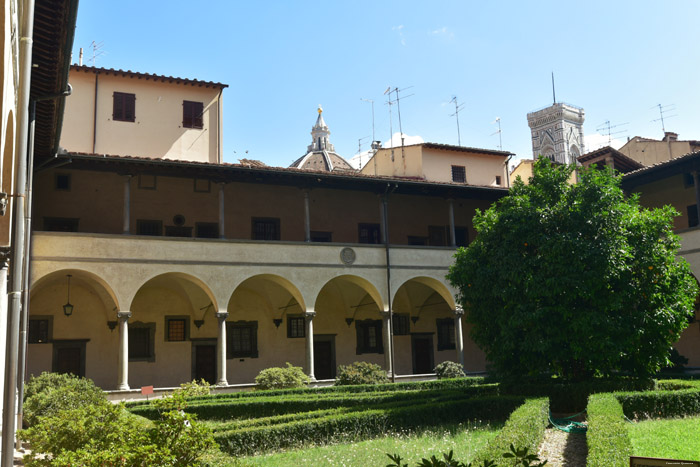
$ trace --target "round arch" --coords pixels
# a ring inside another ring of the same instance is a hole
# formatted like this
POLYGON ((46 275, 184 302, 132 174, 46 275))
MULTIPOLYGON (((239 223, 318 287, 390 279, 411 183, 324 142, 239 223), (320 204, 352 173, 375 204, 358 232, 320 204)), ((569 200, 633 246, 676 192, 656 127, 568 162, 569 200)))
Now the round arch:
POLYGON ((110 310, 114 309, 119 310, 120 305, 116 295, 112 287, 101 277, 91 272, 77 269, 65 269, 52 272, 35 280, 30 289, 30 299, 33 299, 54 284, 64 281, 67 288, 68 280, 67 276, 71 275, 71 287, 78 287, 82 286, 87 288, 98 297, 103 304, 110 310))
POLYGON ((421 284, 431 289, 442 298, 449 307, 453 310, 456 308, 456 303, 454 297, 445 284, 434 278, 425 276, 419 276, 407 280, 399 287, 393 297, 394 301, 396 300, 397 296, 404 286, 412 282, 421 284))
POLYGON ((273 274, 259 274, 248 278, 241 282, 232 293, 228 302, 228 308, 230 308, 235 296, 244 289, 254 290, 260 297, 269 301, 271 296, 274 292, 270 293, 269 287, 280 288, 290 296, 292 300, 286 300, 296 302, 303 312, 306 310, 306 305, 302 295, 298 288, 289 280, 281 276, 273 274), (265 292, 268 292, 267 296, 265 292))
POLYGON ((369 297, 376 305, 380 311, 384 311, 387 306, 384 302, 377 288, 367 279, 353 275, 341 275, 333 278, 328 281, 322 286, 316 298, 315 308, 318 302, 318 298, 325 289, 330 286, 334 286, 337 288, 341 283, 351 284, 361 289, 365 293, 365 297, 369 297))
POLYGON ((140 294, 148 287, 160 287, 169 289, 184 298, 190 301, 192 307, 212 307, 217 310, 218 306, 214 295, 208 285, 199 278, 190 274, 179 272, 168 272, 154 276, 143 283, 138 289, 132 298, 130 305, 128 309, 133 310, 135 302, 137 302, 140 294))

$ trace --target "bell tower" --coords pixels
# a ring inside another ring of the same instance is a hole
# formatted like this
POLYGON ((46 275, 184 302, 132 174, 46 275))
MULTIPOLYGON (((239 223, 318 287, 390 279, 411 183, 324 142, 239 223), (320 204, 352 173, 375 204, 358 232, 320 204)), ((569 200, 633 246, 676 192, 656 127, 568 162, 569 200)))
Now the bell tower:
POLYGON ((584 109, 568 104, 555 102, 552 106, 527 114, 528 125, 531 129, 533 154, 535 160, 541 155, 557 163, 566 164, 576 164, 579 156, 585 152, 583 136, 583 124, 585 117, 584 109))

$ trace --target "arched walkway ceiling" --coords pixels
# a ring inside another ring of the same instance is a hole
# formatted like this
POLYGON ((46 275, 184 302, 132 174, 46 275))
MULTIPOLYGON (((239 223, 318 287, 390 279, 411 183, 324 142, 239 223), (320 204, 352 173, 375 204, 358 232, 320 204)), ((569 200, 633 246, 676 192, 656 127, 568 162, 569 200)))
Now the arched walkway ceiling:
POLYGON ((189 301, 194 311, 200 310, 204 311, 210 304, 216 311, 218 305, 213 294, 207 285, 201 280, 194 276, 177 272, 161 274, 150 279, 143 284, 134 295, 130 303, 129 311, 140 294, 149 288, 162 288, 167 289, 180 296, 185 300, 189 301))
POLYGON ((415 277, 403 283, 395 293, 394 300, 396 300, 400 293, 406 294, 406 296, 414 306, 420 306, 428 303, 434 297, 440 297, 452 311, 456 306, 454 298, 452 294, 445 285, 436 279, 428 277, 415 277))
POLYGON ((385 305, 380 293, 374 285, 366 279, 358 276, 348 275, 340 275, 326 282, 316 296, 315 309, 318 305, 319 298, 322 294, 331 293, 339 295, 342 302, 349 308, 353 310, 363 306, 368 306, 375 305, 379 311, 385 310, 385 305))
POLYGON ((76 287, 82 287, 94 293, 100 300, 104 304, 106 309, 115 309, 119 310, 120 305, 112 288, 100 277, 90 272, 74 269, 66 269, 53 272, 39 279, 31 286, 30 297, 34 297, 39 294, 48 287, 55 284, 65 284, 67 292, 68 282, 67 275, 71 274, 71 288, 76 287))
POLYGON ((231 295, 228 302, 228 308, 230 308, 237 294, 239 294, 243 291, 248 291, 259 296, 263 300, 267 301, 271 309, 280 308, 285 308, 292 305, 291 301, 294 300, 302 311, 306 311, 306 304, 300 292, 295 285, 283 277, 272 274, 260 274, 247 279, 237 286, 231 295))

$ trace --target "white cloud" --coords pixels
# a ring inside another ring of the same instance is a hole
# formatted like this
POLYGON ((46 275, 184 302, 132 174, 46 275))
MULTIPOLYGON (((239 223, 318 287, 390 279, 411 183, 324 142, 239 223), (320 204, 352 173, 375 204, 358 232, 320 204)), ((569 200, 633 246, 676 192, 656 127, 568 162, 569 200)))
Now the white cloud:
POLYGON ((433 35, 442 36, 450 39, 454 38, 454 33, 451 31, 445 26, 442 26, 444 27, 431 31, 432 36, 433 35))
POLYGON ((393 26, 392 29, 394 31, 398 31, 398 33, 400 40, 402 46, 406 46, 406 42, 404 37, 403 32, 404 25, 400 25, 398 26, 393 26))

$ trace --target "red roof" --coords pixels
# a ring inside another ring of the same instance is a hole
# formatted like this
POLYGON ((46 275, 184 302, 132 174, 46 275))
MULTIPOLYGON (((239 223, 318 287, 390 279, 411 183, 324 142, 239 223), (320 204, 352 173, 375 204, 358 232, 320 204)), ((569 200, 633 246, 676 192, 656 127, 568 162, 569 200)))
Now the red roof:
POLYGON ((81 71, 90 73, 120 76, 127 76, 133 78, 158 81, 204 87, 226 88, 229 85, 221 83, 184 78, 146 73, 134 72, 130 70, 112 69, 86 66, 82 65, 71 65, 71 71, 81 71))

